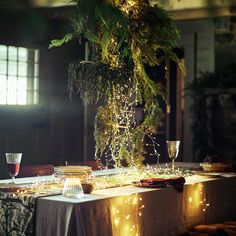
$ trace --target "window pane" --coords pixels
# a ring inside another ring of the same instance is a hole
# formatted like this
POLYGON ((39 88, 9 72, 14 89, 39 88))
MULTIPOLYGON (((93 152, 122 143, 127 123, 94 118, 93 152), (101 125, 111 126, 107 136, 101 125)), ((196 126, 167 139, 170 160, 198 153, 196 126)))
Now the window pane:
POLYGON ((17 81, 16 77, 9 77, 7 83, 7 104, 16 104, 16 81, 17 81))
POLYGON ((28 68, 27 72, 27 76, 31 78, 35 77, 34 76, 34 62, 28 62, 28 66, 27 70, 28 68))
POLYGON ((34 62, 35 56, 35 50, 31 49, 29 49, 28 52, 28 61, 33 62, 34 62))
POLYGON ((0 104, 6 104, 6 76, 0 75, 0 104))
POLYGON ((16 76, 17 74, 17 62, 15 61, 9 61, 8 64, 8 74, 11 75, 16 76))
POLYGON ((25 105, 27 101, 27 78, 25 77, 20 77, 19 79, 18 77, 17 86, 17 104, 21 105, 25 105))
POLYGON ((28 52, 26 51, 29 51, 25 48, 20 47, 18 50, 18 60, 22 62, 26 62, 28 58, 28 52))
POLYGON ((18 75, 21 76, 27 76, 27 63, 21 62, 19 62, 18 65, 18 75))
POLYGON ((15 47, 9 46, 8 49, 8 54, 9 60, 13 60, 16 61, 17 59, 17 47, 15 47))
POLYGON ((7 56, 7 46, 3 45, 0 45, 0 60, 6 60, 7 56))
POLYGON ((32 80, 33 79, 28 77, 27 80, 27 90, 32 91, 33 89, 33 85, 34 81, 32 80))
POLYGON ((0 74, 6 75, 7 73, 7 61, 1 61, 0 59, 0 74))
POLYGON ((7 78, 6 75, 0 75, 0 89, 4 88, 5 90, 6 88, 6 82, 7 78))
POLYGON ((39 82, 38 77, 35 77, 34 82, 34 88, 32 89, 37 90, 38 90, 39 86, 39 82))
POLYGON ((38 104, 39 102, 39 96, 38 91, 34 91, 34 99, 33 104, 38 104))
POLYGON ((39 76, 39 65, 40 64, 36 63, 34 69, 34 76, 37 77, 39 76))
POLYGON ((35 59, 34 57, 35 63, 37 63, 39 62, 39 50, 35 50, 35 59))
POLYGON ((0 91, 0 104, 5 105, 6 103, 6 89, 5 91, 1 90, 0 91))
POLYGON ((27 78, 25 77, 18 77, 17 84, 17 90, 20 91, 27 90, 27 78))

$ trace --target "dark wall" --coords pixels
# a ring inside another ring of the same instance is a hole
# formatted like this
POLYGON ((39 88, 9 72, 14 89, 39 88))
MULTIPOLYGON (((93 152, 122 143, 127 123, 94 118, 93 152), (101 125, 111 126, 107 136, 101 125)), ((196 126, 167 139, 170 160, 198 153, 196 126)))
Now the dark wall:
POLYGON ((5 155, 6 152, 23 152, 22 164, 39 164, 50 163, 56 165, 64 164, 65 160, 76 161, 82 160, 83 156, 83 108, 81 100, 76 95, 70 100, 67 90, 67 71, 69 63, 75 59, 84 57, 84 47, 75 42, 70 43, 64 46, 48 50, 48 46, 51 39, 60 38, 68 31, 66 19, 59 14, 55 14, 55 9, 50 14, 50 9, 44 10, 40 9, 20 10, 12 10, 0 9, 0 44, 38 48, 40 52, 39 79, 39 104, 32 106, 0 106, 0 178, 8 177, 6 168, 5 155))

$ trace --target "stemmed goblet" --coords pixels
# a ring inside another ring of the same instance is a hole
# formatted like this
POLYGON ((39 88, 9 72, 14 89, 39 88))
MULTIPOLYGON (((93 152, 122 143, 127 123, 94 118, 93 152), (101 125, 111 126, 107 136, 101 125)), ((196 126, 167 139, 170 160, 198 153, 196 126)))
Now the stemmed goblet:
POLYGON ((179 151, 180 141, 178 140, 174 140, 176 141, 166 141, 167 145, 167 148, 169 157, 172 161, 172 172, 174 173, 175 168, 174 166, 174 162, 178 155, 179 151))
POLYGON ((12 178, 12 183, 16 183, 13 181, 15 180, 15 176, 17 176, 19 172, 20 168, 21 159, 22 155, 22 153, 6 153, 6 160, 8 168, 9 173, 12 178))

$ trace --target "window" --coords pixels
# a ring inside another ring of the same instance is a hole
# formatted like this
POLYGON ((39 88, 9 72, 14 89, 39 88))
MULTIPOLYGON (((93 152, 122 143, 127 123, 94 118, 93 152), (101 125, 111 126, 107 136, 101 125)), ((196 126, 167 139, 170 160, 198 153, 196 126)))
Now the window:
POLYGON ((0 105, 29 105, 38 104, 38 91, 39 83, 38 85, 39 77, 39 54, 38 50, 19 47, 0 45, 0 105))

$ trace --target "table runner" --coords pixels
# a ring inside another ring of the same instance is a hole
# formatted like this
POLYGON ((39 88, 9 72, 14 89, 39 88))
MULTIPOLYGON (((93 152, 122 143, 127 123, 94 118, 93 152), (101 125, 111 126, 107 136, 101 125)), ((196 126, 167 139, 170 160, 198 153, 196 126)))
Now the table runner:
POLYGON ((59 181, 52 176, 44 176, 40 177, 34 177, 17 179, 15 184, 11 183, 10 180, 1 180, 0 183, 0 236, 17 236, 19 235, 24 236, 28 236, 35 235, 35 214, 37 199, 44 196, 49 196, 59 194, 61 194, 63 185, 61 181, 59 181))
POLYGON ((11 235, 9 236, 25 235, 29 236, 31 235, 35 235, 34 229, 35 213, 36 196, 17 195, 12 193, 8 193, 0 192, 0 235, 2 236, 11 235))

